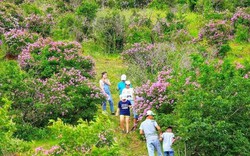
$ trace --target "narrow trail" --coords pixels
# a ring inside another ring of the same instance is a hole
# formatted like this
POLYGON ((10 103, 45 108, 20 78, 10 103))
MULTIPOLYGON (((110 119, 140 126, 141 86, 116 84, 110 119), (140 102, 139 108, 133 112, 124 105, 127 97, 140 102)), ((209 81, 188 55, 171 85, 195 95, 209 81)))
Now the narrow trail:
MULTIPOLYGON (((127 66, 119 56, 92 56, 97 64, 95 65, 97 76, 96 74, 96 79, 95 81, 96 85, 100 85, 98 83, 101 76, 100 76, 103 71, 106 71, 111 82, 111 91, 114 102, 115 110, 117 109, 117 104, 119 99, 119 95, 117 89, 116 91, 117 84, 120 80, 120 76, 126 72, 127 66)), ((145 141, 141 140, 140 139, 138 127, 136 131, 133 131, 128 134, 123 134, 120 129, 119 126, 119 117, 117 116, 112 116, 110 115, 111 120, 115 122, 116 128, 114 129, 115 135, 114 133, 114 138, 120 150, 121 156, 146 156, 147 154, 146 144, 145 141)), ((133 119, 131 115, 130 125, 131 129, 133 124, 133 119)), ((109 110, 109 106, 107 103, 107 110, 109 110)))

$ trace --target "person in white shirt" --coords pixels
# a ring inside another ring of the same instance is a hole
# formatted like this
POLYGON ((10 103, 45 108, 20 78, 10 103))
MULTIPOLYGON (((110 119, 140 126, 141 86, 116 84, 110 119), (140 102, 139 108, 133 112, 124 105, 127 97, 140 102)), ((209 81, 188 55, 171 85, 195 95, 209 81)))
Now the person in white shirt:
POLYGON ((126 86, 125 87, 122 91, 122 95, 124 95, 128 98, 126 99, 129 100, 131 104, 133 109, 134 121, 134 125, 132 129, 133 130, 136 128, 138 119, 138 116, 134 107, 134 99, 135 101, 134 96, 134 90, 131 86, 131 85, 130 81, 125 81, 126 86))
POLYGON ((172 127, 170 125, 162 135, 161 134, 160 140, 163 140, 163 148, 164 156, 174 156, 174 150, 172 149, 172 145, 176 140, 174 135, 172 131, 172 127))

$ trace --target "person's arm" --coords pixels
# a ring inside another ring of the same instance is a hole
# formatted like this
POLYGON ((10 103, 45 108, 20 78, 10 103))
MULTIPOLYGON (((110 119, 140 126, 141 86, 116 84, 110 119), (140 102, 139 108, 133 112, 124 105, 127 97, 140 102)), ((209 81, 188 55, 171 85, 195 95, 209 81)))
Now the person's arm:
POLYGON ((120 109, 121 108, 117 108, 116 115, 117 117, 119 115, 120 109))
POLYGON ((118 102, 118 108, 117 106, 116 116, 118 116, 120 112, 120 102, 118 102))
POLYGON ((102 81, 100 79, 99 83, 101 90, 103 93, 103 94, 107 95, 106 94, 104 90, 104 87, 102 81))
POLYGON ((110 86, 111 86, 111 84, 109 80, 110 79, 105 79, 104 82, 105 83, 110 86))
POLYGON ((144 132, 141 128, 140 130, 140 134, 143 135, 144 133, 144 132))
POLYGON ((159 138, 162 134, 162 132, 160 127, 155 120, 155 126, 157 130, 159 133, 159 138))
POLYGON ((160 138, 160 139, 158 140, 163 141, 163 133, 162 135, 161 133, 160 138))

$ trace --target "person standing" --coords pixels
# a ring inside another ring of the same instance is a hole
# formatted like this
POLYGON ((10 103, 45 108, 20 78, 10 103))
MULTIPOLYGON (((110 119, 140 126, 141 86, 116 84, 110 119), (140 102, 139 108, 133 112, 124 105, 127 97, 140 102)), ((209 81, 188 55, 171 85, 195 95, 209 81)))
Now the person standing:
POLYGON ((106 111, 106 102, 109 101, 111 114, 114 115, 115 115, 114 106, 112 96, 110 90, 111 83, 110 82, 108 78, 106 77, 108 77, 107 72, 104 72, 100 75, 102 75, 102 77, 100 81, 99 80, 100 87, 103 93, 106 97, 106 100, 102 102, 102 109, 105 113, 106 111))
POLYGON ((142 122, 139 129, 140 129, 140 133, 141 135, 145 135, 147 144, 148 155, 150 156, 154 156, 155 149, 157 151, 157 155, 160 156, 162 156, 161 146, 158 135, 159 132, 160 137, 162 134, 161 130, 159 126, 155 120, 153 120, 154 113, 150 110, 149 109, 146 113, 146 120, 142 122), (158 133, 156 132, 158 131, 158 133))
POLYGON ((174 156, 174 150, 172 149, 172 145, 178 138, 175 139, 175 137, 172 131, 172 127, 170 126, 166 129, 166 133, 165 131, 161 136, 160 140, 163 140, 163 146, 164 156, 174 156))
POLYGON ((121 75, 121 80, 118 84, 117 89, 119 91, 119 95, 123 94, 122 93, 122 90, 125 88, 126 84, 125 83, 126 79, 126 75, 124 74, 121 75))
POLYGON ((120 102, 119 100, 118 107, 117 111, 116 114, 117 117, 119 113, 120 115, 120 126, 123 133, 129 133, 129 124, 130 114, 130 110, 131 104, 129 100, 127 100, 127 96, 122 94, 120 99, 122 100, 120 102), (126 132, 124 126, 124 125, 124 121, 126 125, 126 132))
POLYGON ((125 81, 126 86, 122 91, 122 95, 125 95, 127 97, 127 101, 128 99, 131 103, 133 110, 134 121, 134 125, 132 129, 133 130, 136 128, 138 119, 138 116, 134 107, 134 90, 131 86, 131 85, 130 81, 125 81))

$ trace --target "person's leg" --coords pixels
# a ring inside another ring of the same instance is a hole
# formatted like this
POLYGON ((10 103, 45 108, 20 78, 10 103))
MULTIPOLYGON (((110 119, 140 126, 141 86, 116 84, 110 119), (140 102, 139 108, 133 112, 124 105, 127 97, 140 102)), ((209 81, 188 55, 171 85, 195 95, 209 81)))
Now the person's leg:
POLYGON ((163 154, 165 155, 163 156, 168 156, 168 152, 166 151, 165 150, 163 154))
POLYGON ((169 151, 169 156, 174 156, 174 151, 169 151))
POLYGON ((129 125, 130 117, 129 116, 125 116, 126 124, 126 133, 130 132, 129 131, 129 125))
POLYGON ((154 146, 152 142, 153 141, 147 141, 147 144, 148 156, 154 156, 154 146))
POLYGON ((102 104, 102 110, 105 111, 106 111, 106 101, 103 101, 102 104))
POLYGON ((115 113, 114 109, 114 105, 113 100, 111 95, 109 95, 110 97, 109 101, 108 99, 110 106, 110 110, 112 114, 115 113))
POLYGON ((157 152, 157 154, 158 156, 162 156, 162 154, 161 145, 159 140, 154 140, 154 144, 153 142, 155 148, 157 152))
POLYGON ((124 115, 120 115, 120 127, 122 131, 126 130, 124 128, 124 115))

